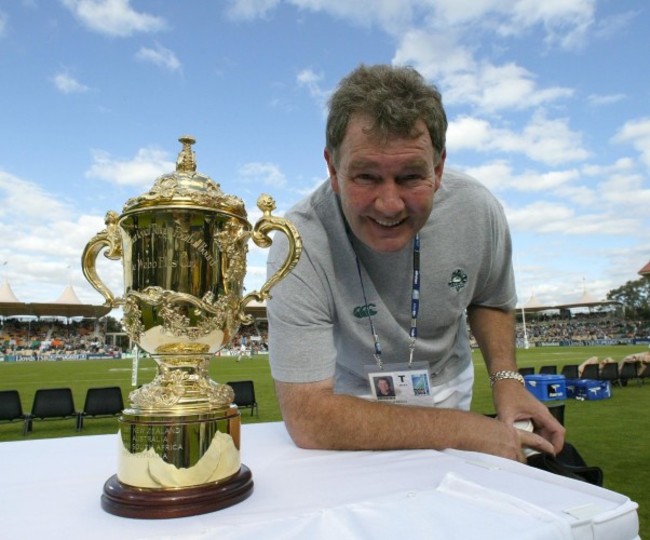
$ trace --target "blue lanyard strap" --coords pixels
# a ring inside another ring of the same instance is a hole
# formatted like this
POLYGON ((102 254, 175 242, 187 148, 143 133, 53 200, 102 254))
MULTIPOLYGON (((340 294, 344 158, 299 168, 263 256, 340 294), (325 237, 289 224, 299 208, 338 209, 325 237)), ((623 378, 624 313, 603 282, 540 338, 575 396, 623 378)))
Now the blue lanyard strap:
POLYGON ((411 304, 411 325, 409 334, 410 338, 409 345, 409 364, 412 364, 415 345, 417 338, 417 321, 419 312, 420 296, 420 243, 419 234, 416 234, 413 244, 413 278, 411 304))
MULTIPOLYGON (((417 323, 419 311, 420 295, 420 241, 419 234, 416 234, 413 243, 413 275, 411 301, 411 323, 409 333, 409 365, 413 363, 413 358, 417 336, 417 323)), ((365 307, 365 312, 369 322, 370 328, 374 343, 374 356, 379 370, 383 369, 382 351, 380 342, 368 304, 360 263, 358 258, 355 254, 357 268, 361 286, 365 307)))

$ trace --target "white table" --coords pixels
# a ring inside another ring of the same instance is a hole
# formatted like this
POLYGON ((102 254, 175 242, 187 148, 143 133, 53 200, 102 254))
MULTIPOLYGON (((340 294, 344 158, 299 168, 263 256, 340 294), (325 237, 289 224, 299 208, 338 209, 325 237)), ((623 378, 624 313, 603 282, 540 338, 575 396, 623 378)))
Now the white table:
POLYGON ((252 471, 255 487, 251 496, 240 504, 208 514, 176 519, 144 520, 119 517, 104 512, 99 504, 104 481, 116 472, 117 435, 90 436, 0 443, 0 537, 18 539, 26 538, 114 540, 149 539, 231 540, 326 539, 347 540, 379 537, 404 539, 497 540, 633 540, 638 539, 637 505, 621 494, 533 469, 521 464, 482 454, 449 450, 444 452, 420 450, 369 452, 352 452, 301 450, 292 443, 282 422, 242 426, 242 460, 252 471))

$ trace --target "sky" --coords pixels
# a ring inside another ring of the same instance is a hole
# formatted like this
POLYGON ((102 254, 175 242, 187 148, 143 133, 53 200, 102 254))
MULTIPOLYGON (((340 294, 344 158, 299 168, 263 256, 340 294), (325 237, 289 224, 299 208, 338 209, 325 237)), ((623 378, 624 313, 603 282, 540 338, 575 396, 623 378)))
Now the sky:
MULTIPOLYGON (((603 300, 609 291, 639 277, 638 270, 650 260, 650 86, 650 5, 644 0, 185 0, 0 0, 0 275, 22 302, 55 302, 69 284, 83 303, 103 303, 103 298, 84 280, 80 259, 85 245, 103 226, 108 209, 121 213, 126 200, 148 191, 158 176, 174 171, 182 134, 194 135, 198 170, 218 182, 225 193, 243 198, 252 224, 261 216, 255 202, 262 192, 275 197, 278 216, 328 178, 323 153, 327 99, 341 78, 361 63, 412 65, 441 90, 449 122, 446 166, 468 172, 490 188, 503 205, 511 227, 519 303, 563 304, 579 300, 585 292, 594 299, 603 300)), ((250 244, 246 290, 258 289, 265 280, 266 250, 250 244)), ((122 264, 98 257, 98 274, 117 296, 123 295, 122 264)))

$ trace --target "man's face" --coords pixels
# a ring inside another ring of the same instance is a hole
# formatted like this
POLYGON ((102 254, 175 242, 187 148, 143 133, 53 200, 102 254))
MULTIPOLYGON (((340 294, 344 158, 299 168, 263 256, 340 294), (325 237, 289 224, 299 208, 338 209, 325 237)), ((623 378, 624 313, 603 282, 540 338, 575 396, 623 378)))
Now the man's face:
POLYGON ((420 120, 416 126, 422 133, 416 138, 394 138, 382 143, 366 132, 371 123, 367 117, 353 115, 340 148, 337 165, 326 148, 325 154, 333 190, 340 196, 343 212, 355 236, 369 247, 379 252, 394 252, 403 249, 424 225, 432 209, 434 192, 440 187, 445 157, 444 152, 437 163, 429 134, 424 123, 420 120))

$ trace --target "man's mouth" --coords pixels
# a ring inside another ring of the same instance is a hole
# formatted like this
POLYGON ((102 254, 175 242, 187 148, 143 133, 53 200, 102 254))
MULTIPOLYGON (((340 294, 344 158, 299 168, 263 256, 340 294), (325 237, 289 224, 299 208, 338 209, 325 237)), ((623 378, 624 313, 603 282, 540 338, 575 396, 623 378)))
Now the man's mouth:
POLYGON ((374 222, 383 227, 388 228, 393 228, 398 226, 405 222, 407 218, 403 218, 398 220, 387 221, 371 218, 374 222))

